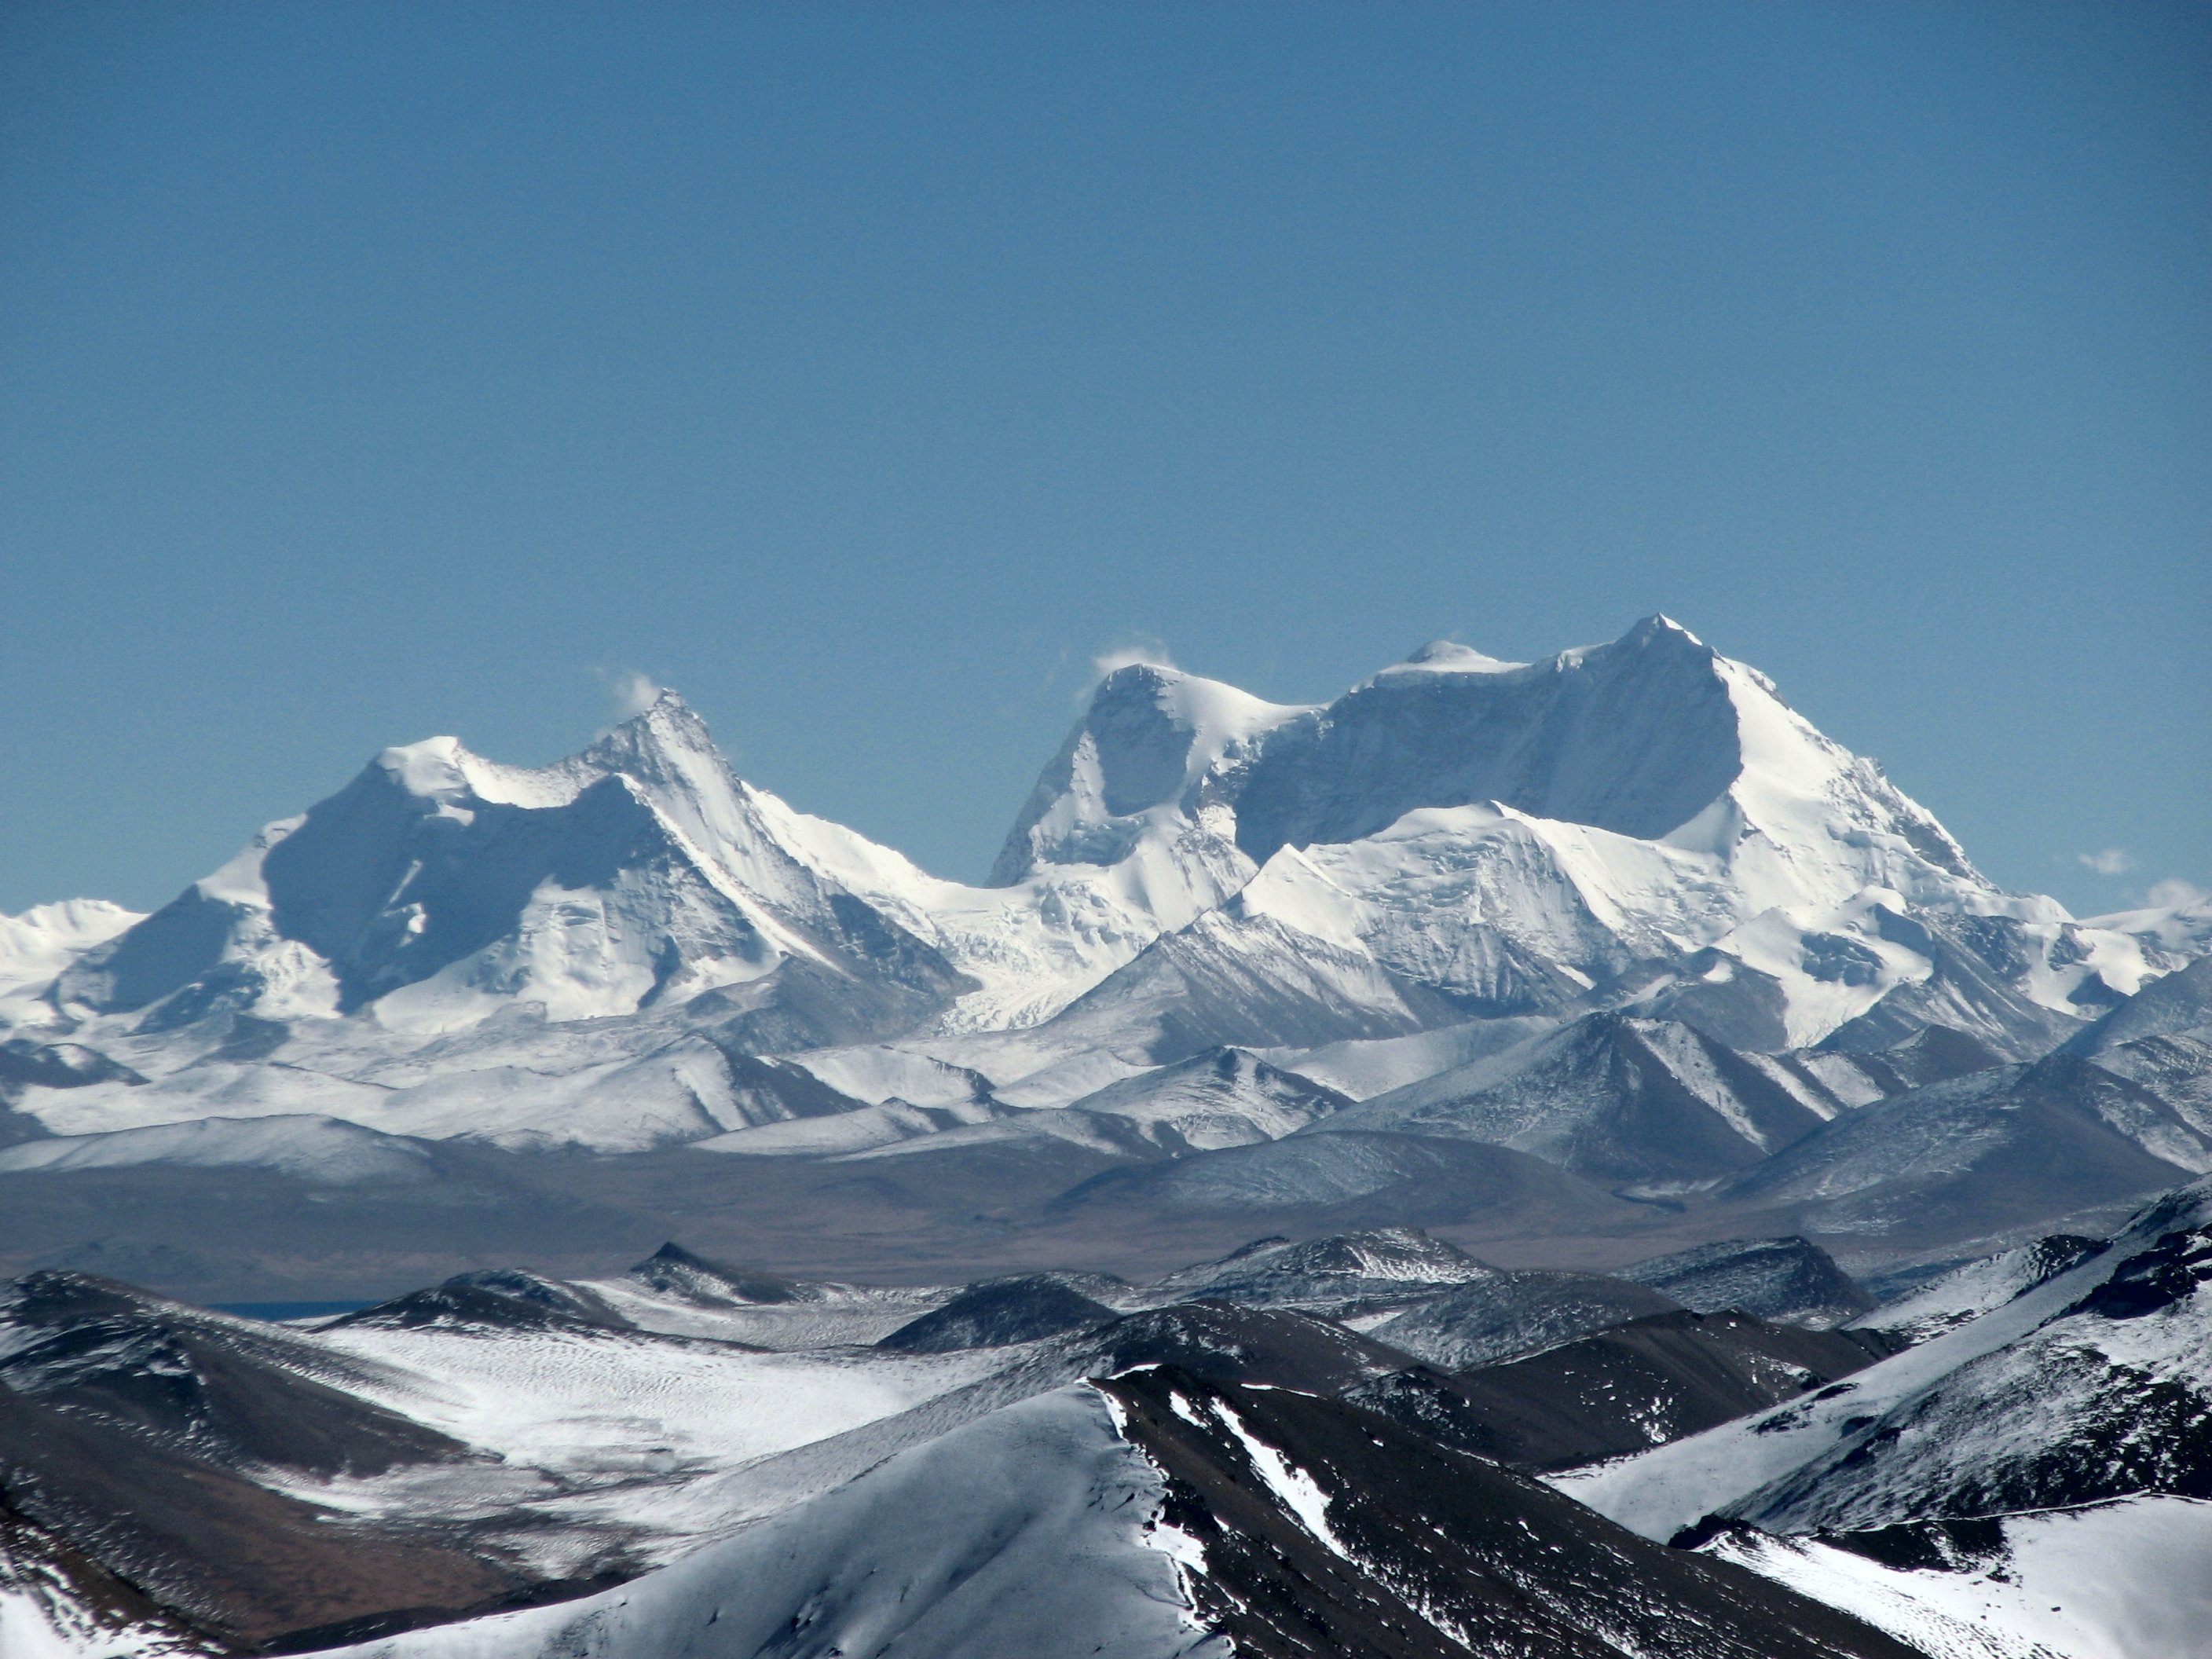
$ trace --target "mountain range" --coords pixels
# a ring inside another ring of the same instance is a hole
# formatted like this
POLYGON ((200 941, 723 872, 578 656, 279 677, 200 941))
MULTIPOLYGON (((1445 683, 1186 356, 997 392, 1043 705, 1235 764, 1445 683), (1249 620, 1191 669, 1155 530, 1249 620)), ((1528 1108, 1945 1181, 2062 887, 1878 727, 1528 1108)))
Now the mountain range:
POLYGON ((2182 1655, 2194 1637, 2185 1596, 2139 1617, 2078 1564, 2124 1548, 2185 1577, 2211 1562, 2205 1180, 2212 1169, 2212 904, 2087 918, 1989 882, 1935 816, 1793 711, 1765 677, 1656 616, 1613 641, 1521 665, 1437 642, 1321 706, 1281 706, 1158 664, 1108 673, 1015 817, 986 885, 956 884, 742 781, 673 693, 553 767, 507 767, 441 737, 396 748, 149 915, 85 899, 1 918, 0 1643, 79 1657, 343 1649, 389 1659, 969 1653, 1277 1654, 2182 1655))
POLYGON ((916 1053, 988 1057, 994 1085, 1074 1098, 1071 1055, 1170 1062, 1225 1042, 1283 1047, 1424 1031, 1475 1018, 1616 1010, 1676 1021, 1737 1049, 1875 1051, 1935 1024, 1967 1034, 2008 1060, 2039 1054, 2201 948, 2212 921, 2169 915, 2081 924, 2052 901, 1995 889, 1931 814, 1792 712, 1765 678, 1657 617, 1611 643, 1520 665, 1437 644, 1321 708, 1273 706, 1198 677, 1139 663, 1109 674, 1017 818, 988 887, 961 887, 737 779, 696 716, 672 693, 571 759, 538 770, 499 766, 443 738, 384 751, 337 795, 263 830, 233 860, 148 917, 83 902, 11 918, 0 961, 18 1031, 161 1059, 318 1055, 335 1077, 483 1070, 514 1020, 592 1028, 600 1051, 629 1050, 688 1036, 760 1052, 891 1040, 916 1053))
MULTIPOLYGON (((1279 706, 1169 667, 1135 663, 1108 674, 1020 811, 986 886, 962 886, 744 782, 672 693, 556 766, 508 768, 441 738, 383 751, 337 794, 259 831, 234 859, 149 916, 82 900, 0 921, 0 1176, 170 1168, 267 1171, 308 1186, 437 1181, 436 1145, 635 1157, 672 1148, 815 1164, 927 1152, 944 1164, 1000 1154, 1059 1166, 1063 1219, 1116 1192, 1188 1206, 1212 1176, 1142 1173, 1163 1160, 1275 1170, 1278 1208, 1340 1203, 1354 1144, 1373 1193, 1426 1177, 1382 1165, 1452 1139, 1534 1157, 1581 1184, 1524 1231, 1582 1231, 1611 1196, 1662 1215, 1710 1211, 1886 1249, 1941 1245, 1872 1105, 1998 1166, 2065 1144, 2057 1174, 2011 1199, 1979 1176, 1963 1239, 2120 1201, 2212 1166, 2197 974, 2212 920, 2203 905, 2076 921, 2051 899, 1999 890, 1929 812, 1792 711, 1765 678, 1656 617, 1610 643, 1514 665, 1440 642, 1322 706, 1279 706), (1392 1137, 1291 1155, 1289 1143, 1322 1134, 1392 1137), (1236 1149, 1285 1145, 1273 1165, 1236 1149)), ((20 1266, 101 1242, 0 1237, 20 1266)))

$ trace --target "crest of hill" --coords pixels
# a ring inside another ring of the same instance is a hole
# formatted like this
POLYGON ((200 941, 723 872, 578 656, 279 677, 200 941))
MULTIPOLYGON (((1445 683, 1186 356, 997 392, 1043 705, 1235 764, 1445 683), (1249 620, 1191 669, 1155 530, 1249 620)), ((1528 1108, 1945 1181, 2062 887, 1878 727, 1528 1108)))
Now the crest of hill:
POLYGON ((1414 1426, 1444 1443, 1523 1468, 1564 1469, 1672 1442, 1833 1382, 1884 1358, 1893 1346, 1877 1336, 1808 1332, 1733 1310, 1711 1315, 1680 1310, 1638 1316, 1513 1359, 1444 1376, 1422 1371, 1401 1373, 1355 1388, 1346 1398, 1414 1426))
POLYGON ((1843 1272, 1826 1252, 1804 1237, 1720 1241, 1620 1268, 1618 1276, 1660 1290, 1696 1313, 1715 1313, 1733 1308, 1764 1319, 1821 1328, 1844 1323, 1875 1307, 1875 1297, 1843 1272))
POLYGON ((771 1305, 820 1301, 824 1295, 821 1287, 773 1274, 724 1265, 694 1254, 670 1240, 652 1255, 629 1270, 628 1277, 651 1291, 710 1304, 729 1304, 771 1305))
POLYGON ((2154 1037, 2212 1033, 2212 957, 2200 957, 2179 970, 2154 981, 2087 1030, 2076 1034, 2063 1045, 2066 1052, 2094 1057, 2128 1043, 2154 1037))
POLYGON ((1679 1311, 1680 1304, 1659 1291, 1610 1276, 1549 1270, 1500 1271, 1434 1294, 1370 1328, 1375 1340, 1409 1352, 1433 1365, 1454 1370, 1493 1364, 1510 1356, 1571 1340, 1648 1316, 1679 1311))
POLYGON ((878 1341, 877 1347, 896 1352, 934 1352, 1016 1345, 1103 1325, 1119 1316, 1115 1310, 1084 1293, 1066 1274, 1024 1275, 978 1284, 878 1341))
POLYGON ((1255 1240, 1222 1259, 1170 1274, 1146 1288, 1147 1299, 1160 1303, 1202 1298, 1257 1306, 1302 1307, 1340 1316, 1493 1274, 1498 1271, 1448 1243, 1432 1238, 1417 1227, 1395 1225, 1296 1242, 1277 1237, 1255 1240))
POLYGON ((1781 1533, 1859 1532, 1928 1520, 1988 1518, 2158 1494, 2198 1498, 2212 1489, 2212 1441, 2203 1364, 2212 1306, 2212 1188, 2200 1179, 2144 1205, 2108 1247, 2086 1251, 2064 1240, 1964 1273, 1917 1310, 1943 1328, 1841 1383, 1665 1447, 1567 1478, 1565 1490, 1650 1537, 1669 1537, 1711 1516, 1736 1518, 1781 1533))

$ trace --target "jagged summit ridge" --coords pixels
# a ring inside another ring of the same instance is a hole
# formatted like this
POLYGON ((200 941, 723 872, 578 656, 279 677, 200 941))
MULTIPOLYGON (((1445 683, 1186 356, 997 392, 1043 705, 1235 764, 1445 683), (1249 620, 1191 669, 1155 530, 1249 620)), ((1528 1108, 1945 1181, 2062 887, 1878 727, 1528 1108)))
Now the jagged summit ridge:
POLYGON ((1672 619, 1655 615, 1607 644, 1570 649, 1534 664, 1506 663, 1450 641, 1434 641, 1324 706, 1277 706, 1179 671, 1139 664, 1109 675, 1026 805, 1001 855, 996 878, 1015 880, 1042 861, 1112 863, 1167 826, 1152 815, 1172 806, 1174 829, 1225 832, 1256 866, 1283 847, 1363 841, 1413 811, 1486 804, 1644 841, 1670 839, 1714 852, 1748 838, 1792 847, 1815 815, 1832 838, 1859 844, 1858 873, 1913 884, 1908 860, 1978 885, 1984 884, 1935 817, 1788 708, 1765 675, 1721 655, 1672 619))

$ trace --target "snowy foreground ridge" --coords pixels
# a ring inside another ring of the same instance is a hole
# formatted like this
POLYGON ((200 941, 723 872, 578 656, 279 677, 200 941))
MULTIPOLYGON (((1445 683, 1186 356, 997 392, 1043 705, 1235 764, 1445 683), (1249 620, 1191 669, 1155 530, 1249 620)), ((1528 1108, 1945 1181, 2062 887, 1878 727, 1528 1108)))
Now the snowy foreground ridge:
MULTIPOLYGON (((31 1274, 0 1293, 0 1445, 12 1480, 0 1534, 0 1632, 10 1656, 207 1656, 263 1645, 401 1659, 768 1659, 768 1656, 1478 1654, 2168 1659, 2199 1653, 2212 1528, 2203 1361, 2212 1326, 2212 1189, 2201 1181, 2146 1206, 2112 1239, 2045 1241, 1966 1266, 1856 1327, 1942 1321, 1921 1343, 1674 1307, 1562 1336, 1556 1296, 1407 1229, 1254 1248, 1143 1286, 1079 1274, 899 1292, 765 1279, 666 1249, 619 1279, 581 1285, 486 1273, 311 1326, 260 1326, 69 1273, 31 1274), (1446 1374, 1315 1311, 1380 1307, 1443 1317, 1476 1297, 1492 1328, 1519 1307, 1531 1338, 1489 1364, 1446 1374), (132 1496, 73 1545, 85 1498, 132 1496), (1654 1449, 1590 1463, 1624 1434, 1654 1449), (1778 1403, 1686 1434, 1760 1397, 1778 1403)), ((1767 1241, 1650 1264, 1686 1291, 1702 1268, 1754 1299, 1796 1295, 1818 1252, 1767 1241)))
POLYGON ((266 1651, 414 1659, 1289 1659, 1315 1655, 1691 1659, 2200 1659, 2212 1600, 2212 903, 2089 919, 1991 884, 1931 813, 1791 711, 1768 679, 1658 616, 1610 642, 1518 665, 1438 642, 1322 705, 1287 707, 1155 665, 1109 674, 1015 817, 987 886, 957 884, 743 781, 673 694, 553 767, 505 767, 442 737, 396 748, 148 916, 81 900, 0 918, 0 1659, 197 1659, 266 1651))

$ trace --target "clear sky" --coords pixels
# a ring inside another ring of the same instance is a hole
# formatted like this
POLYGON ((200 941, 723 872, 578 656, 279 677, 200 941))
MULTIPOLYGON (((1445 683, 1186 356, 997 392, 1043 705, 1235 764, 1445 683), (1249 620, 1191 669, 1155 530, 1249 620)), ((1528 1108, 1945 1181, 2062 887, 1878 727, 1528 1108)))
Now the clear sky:
POLYGON ((380 746, 450 731, 493 758, 543 763, 590 739, 630 673, 681 689, 750 778, 956 876, 980 877, 1103 653, 1137 639, 1270 698, 1318 701, 1437 635, 1516 658, 1612 636, 1658 609, 1773 675, 1796 705, 1936 810, 1994 878, 2094 913, 2172 878, 2212 886, 2212 15, 2202 4, 149 4, 12 0, 0 33, 0 910, 82 893, 151 906, 347 778, 380 746))

